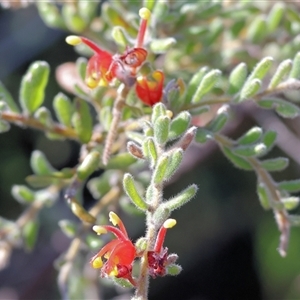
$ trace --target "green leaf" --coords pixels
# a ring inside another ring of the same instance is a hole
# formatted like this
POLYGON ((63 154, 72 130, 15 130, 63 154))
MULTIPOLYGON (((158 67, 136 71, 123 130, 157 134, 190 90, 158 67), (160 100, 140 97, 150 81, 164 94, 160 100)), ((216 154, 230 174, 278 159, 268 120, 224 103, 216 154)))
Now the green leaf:
POLYGON ((47 2, 41 1, 37 1, 36 3, 37 9, 38 7, 39 14, 43 21, 47 26, 57 28, 66 29, 64 21, 57 6, 55 4, 48 1, 47 2))
POLYGON ((24 204, 28 204, 32 203, 35 199, 35 195, 34 191, 33 191, 26 186, 24 185, 13 185, 12 190, 11 192, 13 196, 19 203, 24 204))
POLYGON ((124 50, 126 47, 126 46, 132 44, 132 40, 128 34, 124 29, 123 27, 119 26, 114 26, 112 29, 112 36, 117 45, 121 46, 124 50))
POLYGON ((262 136, 263 131, 262 130, 260 127, 253 127, 237 140, 237 143, 240 145, 248 145, 257 142, 262 136))
POLYGON ((79 98, 77 98, 75 102, 75 111, 72 117, 72 123, 79 138, 82 143, 88 143, 90 140, 92 135, 93 125, 92 117, 90 111, 88 104, 83 100, 79 98))
POLYGON ((153 124, 155 124, 156 120, 160 117, 163 117, 167 115, 166 110, 166 108, 164 104, 162 103, 158 103, 154 105, 152 109, 151 122, 153 124))
POLYGON ((269 84, 268 89, 272 89, 278 86, 284 79, 289 73, 291 71, 293 64, 292 60, 290 59, 286 59, 279 65, 269 84))
POLYGON ((180 274, 182 270, 182 267, 180 265, 174 264, 169 264, 171 265, 167 265, 166 270, 166 274, 173 276, 176 276, 180 274))
POLYGON ((1 81, 0 82, 0 101, 4 101, 7 105, 9 109, 13 112, 18 113, 20 112, 20 110, 15 102, 13 98, 9 92, 5 87, 1 81))
POLYGON ((284 205, 285 209, 290 210, 292 210, 298 207, 299 203, 299 197, 289 197, 285 198, 282 198, 281 201, 284 205))
POLYGON ((154 138, 157 144, 158 143, 159 145, 163 145, 167 142, 169 133, 170 122, 170 118, 167 116, 161 116, 157 118, 154 124, 154 138))
POLYGON ((284 3, 278 2, 279 3, 274 3, 274 5, 272 5, 272 7, 268 15, 266 22, 267 22, 267 26, 269 33, 271 33, 275 31, 278 28, 281 21, 283 17, 285 9, 285 7, 284 3))
POLYGON ((198 128, 197 131, 195 138, 196 142, 203 144, 209 140, 212 139, 213 135, 212 133, 207 130, 203 128, 198 128))
POLYGON ((88 178, 91 174, 99 168, 100 156, 99 152, 95 151, 92 151, 87 155, 77 169, 77 175, 80 180, 84 180, 88 178))
POLYGON ((245 157, 256 157, 266 153, 267 147, 262 143, 258 143, 256 144, 244 145, 238 146, 232 149, 232 152, 237 155, 239 155, 245 157))
POLYGON ((51 128, 53 124, 52 116, 51 115, 50 110, 43 106, 36 110, 34 114, 34 118, 38 120, 40 123, 49 128, 51 128))
POLYGON ((72 3, 65 3, 62 8, 61 11, 63 18, 67 27, 71 32, 80 33, 84 31, 88 24, 86 20, 81 16, 78 9, 76 5, 72 5, 72 3))
POLYGON ((234 165, 235 166, 240 169, 247 170, 253 170, 252 166, 250 164, 247 160, 243 158, 238 155, 234 154, 232 150, 230 148, 226 147, 222 147, 222 150, 225 155, 234 165))
POLYGON ((167 169, 169 161, 169 159, 168 155, 164 154, 163 155, 159 157, 154 171, 152 179, 155 184, 162 184, 165 180, 165 176, 167 169))
POLYGON ((265 161, 261 161, 261 166, 268 171, 281 171, 288 167, 289 162, 289 158, 279 157, 278 158, 263 160, 265 161))
POLYGON ((20 103, 23 109, 27 112, 31 114, 39 108, 42 104, 44 100, 44 94, 46 86, 48 82, 50 68, 48 63, 44 61, 37 61, 32 63, 29 68, 25 75, 22 79, 20 91, 20 103))
POLYGON ((289 79, 290 78, 300 79, 300 52, 298 52, 295 56, 293 61, 293 65, 291 71, 289 75, 289 79))
POLYGON ((257 192, 260 202, 261 206, 266 210, 270 209, 271 207, 270 203, 273 201, 269 199, 269 193, 267 188, 264 183, 260 182, 259 183, 257 186, 257 192))
POLYGON ((71 121, 74 110, 73 106, 70 100, 66 95, 61 92, 54 97, 53 103, 53 107, 57 117, 60 123, 68 127, 72 126, 71 125, 71 121))
POLYGON ((78 227, 76 223, 67 219, 63 220, 60 220, 58 223, 59 226, 62 231, 67 237, 71 238, 75 237, 75 236, 77 232, 77 227, 78 227))
POLYGON ((297 180, 283 181, 278 183, 278 185, 279 189, 284 190, 288 192, 293 193, 300 192, 300 179, 295 179, 297 180))
POLYGON ((229 85, 228 94, 231 95, 235 94, 236 93, 241 89, 244 84, 246 80, 247 74, 247 66, 246 64, 242 62, 234 68, 229 77, 229 85))
POLYGON ((88 23, 90 23, 97 15, 97 10, 99 3, 99 1, 78 1, 77 5, 78 7, 78 12, 81 17, 88 23))
POLYGON ((274 60, 271 56, 263 58, 260 62, 259 60, 258 64, 255 67, 251 74, 247 80, 249 82, 253 80, 253 79, 257 79, 261 80, 266 76, 272 65, 274 60))
POLYGON ((280 100, 276 102, 275 107, 276 112, 281 116, 285 118, 294 118, 300 115, 300 108, 294 104, 280 99, 277 100, 280 100))
POLYGON ((248 82, 248 81, 246 82, 241 91, 240 96, 238 100, 240 102, 248 99, 251 98, 257 94, 261 87, 261 81, 258 79, 256 78, 252 80, 248 82))
POLYGON ((227 122, 229 118, 228 109, 229 111, 229 106, 227 105, 223 105, 218 111, 216 115, 211 122, 207 125, 207 129, 210 131, 215 133, 220 131, 223 129, 227 122))
POLYGON ((176 39, 172 37, 168 37, 166 38, 156 39, 152 39, 150 44, 150 48, 153 53, 157 54, 161 54, 166 52, 172 48, 176 43, 176 39))
POLYGON ((162 204, 163 207, 168 209, 171 211, 175 210, 186 204, 188 202, 193 198, 194 198, 196 194, 198 189, 197 185, 193 184, 194 185, 191 185, 171 199, 167 201, 162 204))
POLYGON ((25 248, 29 251, 31 251, 33 249, 37 239, 39 227, 39 223, 36 219, 34 220, 30 219, 32 220, 28 220, 22 229, 22 233, 25 245, 25 248))
POLYGON ((105 169, 125 169, 129 167, 131 165, 136 162, 136 158, 135 158, 128 153, 121 153, 111 157, 109 161, 105 167, 105 169))
POLYGON ((145 157, 149 160, 151 170, 156 165, 158 156, 157 153, 156 145, 154 140, 152 137, 148 137, 143 143, 143 153, 145 157))
POLYGON ((93 197, 93 198, 98 199, 102 197, 104 195, 112 188, 111 181, 111 180, 116 181, 114 180, 118 180, 118 176, 116 175, 116 171, 110 170, 106 170, 101 176, 94 178, 93 178, 88 181, 87 186, 89 190, 93 197))
POLYGON ((133 178, 131 174, 127 173, 124 175, 123 182, 123 188, 127 195, 136 207, 141 210, 145 211, 148 207, 148 206, 142 197, 139 193, 137 189, 133 178))
POLYGON ((188 128, 190 124, 191 120, 191 116, 189 112, 185 111, 179 113, 175 118, 171 120, 170 127, 169 135, 168 138, 169 140, 173 140, 179 138, 188 128))
POLYGON ((267 26, 265 18, 263 15, 259 15, 253 18, 251 23, 250 26, 248 26, 247 36, 249 40, 255 44, 261 42, 264 38, 266 36, 267 30, 266 31, 267 26))
POLYGON ((194 74, 189 83, 187 87, 185 99, 185 104, 187 104, 191 103, 194 95, 195 94, 198 87, 205 74, 207 73, 208 69, 208 67, 202 67, 199 71, 194 74))
POLYGON ((180 148, 179 148, 171 151, 171 152, 168 159, 168 163, 164 176, 165 176, 164 181, 168 181, 174 174, 178 169, 182 161, 184 151, 180 148))
POLYGON ((204 95, 208 93, 216 84, 221 75, 221 71, 216 69, 214 70, 212 70, 205 75, 204 76, 195 92, 195 93, 192 99, 192 103, 199 103, 204 95))
POLYGON ((73 214, 77 216, 81 221, 86 222, 91 224, 95 224, 96 222, 96 218, 94 217, 85 210, 74 198, 70 199, 70 207, 73 214))
POLYGON ((38 175, 49 175, 56 171, 49 162, 43 152, 42 152, 38 150, 34 150, 31 155, 30 162, 31 167, 34 173, 38 175))
POLYGON ((275 131, 267 131, 263 136, 262 141, 267 148, 267 152, 268 151, 275 145, 277 134, 275 131))

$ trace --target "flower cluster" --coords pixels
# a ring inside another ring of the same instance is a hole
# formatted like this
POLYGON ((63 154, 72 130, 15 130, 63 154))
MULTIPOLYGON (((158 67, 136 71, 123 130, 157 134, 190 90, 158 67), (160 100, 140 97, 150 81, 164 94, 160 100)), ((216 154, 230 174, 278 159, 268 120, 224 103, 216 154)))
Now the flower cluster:
MULTIPOLYGON (((99 235, 109 232, 113 233, 117 237, 104 246, 90 261, 92 267, 96 269, 101 269, 101 277, 111 277, 127 279, 135 287, 136 282, 132 275, 132 269, 134 260, 141 255, 141 253, 137 254, 136 248, 129 238, 127 232, 123 223, 119 217, 113 212, 109 212, 109 218, 113 225, 118 225, 119 229, 113 226, 107 225, 100 226, 98 225, 93 226, 93 230, 99 235), (103 258, 107 259, 103 264, 103 258)), ((163 276, 167 274, 166 270, 167 266, 174 263, 178 256, 175 254, 168 255, 168 249, 163 247, 163 244, 167 229, 172 228, 177 222, 173 219, 169 219, 164 222, 158 233, 155 245, 153 250, 147 252, 148 266, 149 274, 154 278, 158 276, 163 276)))
POLYGON ((140 11, 141 22, 137 38, 135 47, 128 47, 123 54, 113 54, 102 49, 92 41, 84 37, 76 36, 73 35, 66 38, 67 43, 74 46, 82 43, 88 46, 94 53, 87 63, 86 75, 85 82, 89 88, 94 88, 98 86, 106 86, 112 82, 116 78, 128 86, 131 86, 135 84, 136 93, 140 100, 146 104, 151 106, 160 101, 161 101, 163 88, 164 76, 163 72, 157 70, 152 73, 153 80, 149 80, 146 75, 137 76, 138 68, 142 66, 146 59, 148 54, 147 50, 143 48, 145 33, 151 14, 149 10, 143 7, 140 11))

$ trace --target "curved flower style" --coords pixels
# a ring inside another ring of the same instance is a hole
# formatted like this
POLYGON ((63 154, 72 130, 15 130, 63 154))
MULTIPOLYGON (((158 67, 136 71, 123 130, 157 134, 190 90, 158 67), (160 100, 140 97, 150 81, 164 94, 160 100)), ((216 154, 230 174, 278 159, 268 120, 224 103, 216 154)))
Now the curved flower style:
POLYGON ((110 220, 114 225, 118 225, 120 227, 118 228, 109 225, 99 226, 97 225, 93 226, 93 229, 98 235, 106 233, 110 231, 118 238, 111 241, 102 248, 90 261, 93 268, 101 268, 101 275, 127 279, 131 284, 135 285, 135 281, 132 277, 132 265, 134 260, 136 256, 136 251, 135 247, 128 237, 127 232, 122 221, 114 212, 110 212, 109 215, 110 220), (102 260, 102 256, 107 260, 104 264, 102 260))
POLYGON ((163 94, 164 73, 161 71, 155 70, 151 75, 153 79, 154 80, 148 80, 146 76, 141 76, 137 77, 136 88, 136 93, 140 100, 146 104, 150 106, 152 106, 157 103, 160 102, 163 94))
POLYGON ((163 248, 163 244, 167 230, 167 229, 171 228, 176 225, 176 220, 174 219, 167 219, 159 230, 156 241, 153 251, 148 251, 147 257, 148 259, 149 274, 154 278, 158 276, 162 276, 166 275, 166 267, 169 265, 174 263, 177 259, 177 255, 175 254, 168 255, 168 248, 163 248))

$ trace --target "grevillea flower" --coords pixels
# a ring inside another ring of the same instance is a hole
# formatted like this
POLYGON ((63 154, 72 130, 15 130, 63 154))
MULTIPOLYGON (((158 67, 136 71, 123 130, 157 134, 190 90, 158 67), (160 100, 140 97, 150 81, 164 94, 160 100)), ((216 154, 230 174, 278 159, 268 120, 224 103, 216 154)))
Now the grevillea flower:
POLYGON ((164 73, 161 71, 155 70, 151 75, 152 79, 149 80, 146 76, 139 76, 137 77, 136 88, 136 93, 140 100, 146 104, 150 106, 152 106, 157 103, 160 102, 163 94, 164 73))
POLYGON ((168 255, 168 248, 164 248, 163 245, 167 229, 171 228, 176 225, 176 220, 172 219, 167 219, 159 230, 156 241, 153 251, 148 251, 147 255, 148 259, 148 266, 149 274, 154 278, 158 276, 162 276, 166 275, 166 270, 167 266, 174 263, 177 259, 178 258, 176 254, 174 254, 168 255))
POLYGON ((128 237, 127 232, 122 221, 114 212, 110 212, 109 215, 110 220, 115 226, 117 225, 120 227, 118 228, 109 225, 99 226, 97 225, 93 226, 93 229, 98 235, 107 233, 108 232, 112 232, 117 238, 113 240, 107 244, 92 258, 90 262, 93 268, 101 268, 101 275, 127 279, 131 284, 135 285, 135 281, 132 277, 132 265, 134 260, 136 256, 136 251, 135 247, 131 241, 128 237), (103 263, 102 258, 107 260, 103 263))

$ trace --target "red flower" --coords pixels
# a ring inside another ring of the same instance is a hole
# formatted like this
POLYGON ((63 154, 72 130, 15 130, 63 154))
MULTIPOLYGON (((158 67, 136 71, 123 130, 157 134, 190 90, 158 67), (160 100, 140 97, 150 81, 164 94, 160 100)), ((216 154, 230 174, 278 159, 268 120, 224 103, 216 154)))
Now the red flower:
POLYGON ((137 77, 136 88, 136 93, 140 100, 146 104, 150 106, 152 106, 157 103, 160 102, 162 97, 163 91, 164 73, 161 71, 155 70, 151 75, 153 79, 154 80, 148 80, 146 76, 141 76, 137 77))
POLYGON ((175 262, 178 256, 174 254, 168 255, 168 248, 163 248, 163 244, 165 237, 167 229, 171 228, 176 225, 176 220, 172 219, 167 219, 159 230, 156 241, 153 251, 148 251, 147 257, 148 259, 149 274, 154 278, 158 276, 162 276, 166 275, 166 267, 171 264, 175 262))
POLYGON ((109 225, 99 226, 97 225, 93 226, 93 230, 98 234, 103 234, 109 231, 113 233, 117 238, 111 241, 107 244, 92 258, 90 262, 93 268, 101 268, 101 276, 112 276, 118 278, 122 278, 126 279, 134 285, 135 285, 135 281, 132 277, 132 265, 134 260, 136 256, 136 251, 135 247, 128 237, 127 232, 122 221, 113 211, 109 213, 110 220, 114 225, 118 225, 119 229, 115 227, 109 225), (104 264, 102 260, 103 256, 106 260, 104 264))

